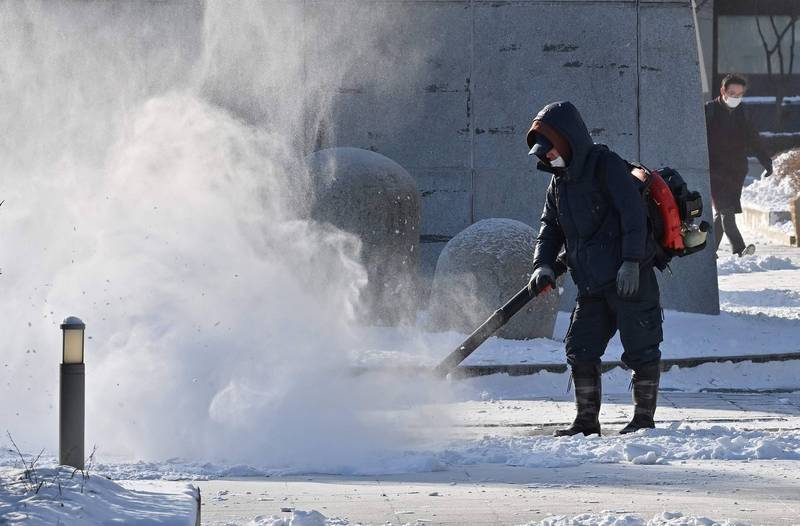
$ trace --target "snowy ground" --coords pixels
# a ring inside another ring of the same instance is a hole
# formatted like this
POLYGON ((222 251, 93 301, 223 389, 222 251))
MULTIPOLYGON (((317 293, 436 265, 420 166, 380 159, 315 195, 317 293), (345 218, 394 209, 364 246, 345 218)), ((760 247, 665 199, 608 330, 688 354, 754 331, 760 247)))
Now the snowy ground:
POLYGON ((90 473, 84 474, 65 467, 37 467, 33 469, 0 468, 0 525, 46 525, 85 526, 103 524, 129 524, 173 526, 195 526, 197 489, 187 484, 169 485, 154 483, 146 490, 131 490, 102 476, 90 473))
MULTIPOLYGON (((666 311, 664 325, 665 340, 661 347, 664 359, 678 358, 800 353, 800 249, 759 244, 756 255, 740 258, 729 254, 729 246, 724 241, 718 259, 721 315, 712 316, 666 311)), ((760 364, 716 364, 667 372, 663 379, 663 388, 690 391, 710 389, 797 389, 797 361, 760 364)), ((374 329, 365 333, 357 360, 363 366, 381 368, 388 364, 416 365, 421 359, 431 366, 463 340, 464 335, 455 333, 420 333, 413 329, 374 329)), ((465 365, 533 364, 564 364, 563 339, 570 317, 563 312, 558 315, 554 338, 520 341, 491 338, 465 361, 465 365)), ((476 379, 465 382, 492 396, 557 396, 564 393, 568 376, 540 373, 536 382, 503 378, 476 379)), ((628 374, 618 369, 608 374, 604 386, 607 392, 628 392, 628 374)), ((614 336, 604 356, 604 361, 618 361, 623 351, 619 337, 614 336)))
MULTIPOLYGON (((410 404, 407 408, 371 415, 376 425, 413 411, 421 439, 403 451, 385 454, 369 466, 331 463, 324 477, 301 465, 247 465, 184 460, 139 462, 103 456, 83 494, 73 480, 68 499, 51 483, 35 496, 14 478, 18 464, 11 451, 0 452, 0 524, 17 524, 28 513, 28 524, 84 524, 71 519, 83 510, 87 524, 101 524, 105 518, 137 515, 140 524, 182 524, 187 497, 185 480, 192 480, 202 489, 204 525, 305 526, 364 524, 488 524, 593 525, 800 524, 800 360, 767 363, 710 364, 665 372, 657 415, 658 429, 624 437, 613 434, 629 419, 628 373, 619 368, 604 374, 603 438, 551 438, 552 428, 568 423, 574 412, 565 374, 542 373, 518 377, 499 375, 452 382, 453 398, 440 406, 410 404), (749 389, 768 391, 756 394, 735 392, 749 389), (170 489, 172 497, 155 496, 170 489)), ((755 257, 738 259, 719 253, 721 317, 666 312, 665 357, 800 352, 800 250, 760 245, 755 257)), ((424 352, 431 364, 460 341, 463 335, 376 330, 366 332, 359 354, 363 364, 400 363, 424 352)), ((470 359, 472 363, 563 363, 562 344, 556 340, 515 342, 493 339, 470 359)), ((611 345, 605 359, 617 360, 621 350, 617 339, 611 345)), ((53 459, 45 455, 41 463, 51 476, 53 459)), ((559 317, 557 333, 565 331, 565 318, 559 317)))
MULTIPOLYGON (((383 523, 402 524, 623 524, 800 524, 800 390, 798 361, 761 364, 712 364, 665 373, 657 421, 660 429, 630 437, 555 439, 549 436, 554 426, 565 424, 572 415, 571 395, 566 393, 566 375, 545 373, 515 378, 500 375, 461 381, 463 401, 450 404, 451 421, 437 423, 432 410, 430 448, 387 461, 371 475, 307 477, 279 475, 267 480, 210 481, 199 484, 213 498, 204 509, 208 524, 251 524, 255 525, 383 523), (747 394, 700 392, 709 390, 760 389, 788 391, 774 394, 747 394), (313 510, 326 516, 293 515, 289 510, 313 510), (418 473, 388 475, 384 474, 410 470, 418 473)), ((758 255, 743 259, 726 256, 724 244, 719 259, 722 316, 713 317, 667 312, 664 355, 672 357, 800 352, 800 250, 759 245, 758 255)), ((562 363, 562 344, 554 339, 522 343, 494 339, 471 358, 471 363, 562 363)), ((384 332, 365 342, 364 364, 375 358, 399 360, 396 351, 405 345, 409 354, 428 349, 449 350, 463 335, 443 334, 408 337, 384 332)), ((626 372, 617 369, 603 376, 607 394, 601 418, 605 429, 613 433, 630 417, 626 372)), ((610 346, 606 359, 618 359, 621 349, 617 339, 610 346)), ((565 331, 565 317, 560 317, 556 333, 565 331)), ((431 363, 439 357, 432 351, 431 363)))

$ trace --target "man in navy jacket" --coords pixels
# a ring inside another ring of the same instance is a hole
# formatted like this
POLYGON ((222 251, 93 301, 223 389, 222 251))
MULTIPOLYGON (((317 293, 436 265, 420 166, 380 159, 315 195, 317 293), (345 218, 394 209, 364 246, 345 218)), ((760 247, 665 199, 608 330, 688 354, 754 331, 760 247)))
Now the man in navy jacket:
POLYGON ((594 144, 578 111, 570 102, 555 102, 544 107, 535 118, 527 137, 530 154, 539 158, 538 169, 553 174, 546 198, 534 256, 534 270, 529 287, 538 291, 555 282, 554 267, 559 252, 565 247, 567 264, 578 290, 577 301, 565 340, 567 357, 575 389, 577 416, 571 427, 556 431, 556 436, 600 434, 599 414, 601 401, 601 358, 611 337, 619 330, 624 350, 622 361, 633 370, 634 417, 621 433, 653 427, 660 373, 660 343, 662 339, 662 314, 653 263, 655 243, 648 227, 646 207, 637 182, 625 161, 603 145, 594 144))

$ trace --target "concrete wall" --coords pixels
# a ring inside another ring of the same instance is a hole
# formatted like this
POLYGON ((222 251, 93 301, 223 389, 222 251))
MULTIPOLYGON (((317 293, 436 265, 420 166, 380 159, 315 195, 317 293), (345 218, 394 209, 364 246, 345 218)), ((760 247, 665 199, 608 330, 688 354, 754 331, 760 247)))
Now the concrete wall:
MULTIPOLYGON (((371 77, 369 72, 378 66, 367 55, 352 74, 353 85, 333 93, 335 111, 327 146, 353 146, 377 151, 400 163, 416 178, 422 197, 422 264, 424 275, 431 276, 438 255, 447 240, 477 220, 493 217, 513 218, 537 227, 548 179, 536 171, 525 150, 524 136, 533 114, 548 102, 568 98, 580 108, 595 140, 607 144, 627 158, 655 167, 667 164, 679 170, 692 187, 704 193, 710 214, 705 131, 695 36, 690 1, 628 0, 308 0, 310 17, 351 8, 355 28, 367 3, 398 22, 381 36, 381 44, 403 58, 403 49, 418 57, 411 67, 400 57, 390 83, 371 77)), ((709 313, 718 313, 718 290, 712 249, 673 264, 674 276, 662 279, 664 304, 668 308, 709 313)), ((325 49, 325 42, 314 41, 315 50, 325 49)), ((313 59, 307 68, 313 84, 313 59)))

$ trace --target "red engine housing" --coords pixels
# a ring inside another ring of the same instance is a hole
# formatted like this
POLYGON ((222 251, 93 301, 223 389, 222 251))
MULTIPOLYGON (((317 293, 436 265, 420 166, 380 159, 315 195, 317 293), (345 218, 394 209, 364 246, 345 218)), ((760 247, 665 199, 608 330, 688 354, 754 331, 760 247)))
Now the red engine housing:
POLYGON ((664 230, 661 242, 662 246, 673 250, 680 251, 685 249, 685 247, 681 233, 681 222, 680 215, 675 197, 667 184, 661 176, 659 172, 655 171, 650 173, 650 197, 657 206, 663 222, 664 230))

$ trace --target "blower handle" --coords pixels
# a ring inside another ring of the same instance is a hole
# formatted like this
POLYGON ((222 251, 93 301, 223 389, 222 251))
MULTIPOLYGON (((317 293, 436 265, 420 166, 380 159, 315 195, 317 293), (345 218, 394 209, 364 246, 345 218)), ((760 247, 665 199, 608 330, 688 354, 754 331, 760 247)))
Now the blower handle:
MULTIPOLYGON (((441 378, 445 377, 451 372, 484 342, 503 326, 518 312, 533 299, 539 295, 546 293, 552 289, 552 285, 547 285, 540 292, 533 291, 526 285, 501 307, 497 310, 452 352, 434 368, 434 375, 441 378)), ((556 268, 556 277, 560 276, 566 269, 556 268)))

